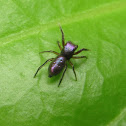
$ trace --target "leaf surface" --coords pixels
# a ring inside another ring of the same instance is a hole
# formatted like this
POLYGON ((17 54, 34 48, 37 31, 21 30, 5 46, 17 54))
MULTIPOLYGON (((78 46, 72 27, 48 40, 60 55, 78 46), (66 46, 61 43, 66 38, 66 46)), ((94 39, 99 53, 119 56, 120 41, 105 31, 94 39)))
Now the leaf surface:
POLYGON ((63 0, 29 0, 6 0, 4 1, 0 1, 0 77, 0 126, 78 126, 122 126, 126 125, 126 48, 126 0, 91 0, 90 1, 84 0, 75 0, 71 1, 63 0), (92 51, 84 52, 78 55, 84 55, 88 56, 88 60, 82 59, 73 59, 71 60, 75 67, 77 75, 78 81, 75 81, 73 72, 70 66, 69 66, 62 82, 59 88, 57 86, 62 75, 62 73, 52 78, 48 78, 48 64, 40 70, 36 78, 33 78, 34 74, 39 66, 45 62, 48 58, 57 57, 53 54, 47 53, 43 54, 39 54, 39 52, 47 50, 52 50, 60 52, 56 41, 61 41, 61 34, 59 28, 59 23, 62 27, 65 35, 65 41, 71 41, 79 46, 78 50, 84 47, 89 49, 92 51))

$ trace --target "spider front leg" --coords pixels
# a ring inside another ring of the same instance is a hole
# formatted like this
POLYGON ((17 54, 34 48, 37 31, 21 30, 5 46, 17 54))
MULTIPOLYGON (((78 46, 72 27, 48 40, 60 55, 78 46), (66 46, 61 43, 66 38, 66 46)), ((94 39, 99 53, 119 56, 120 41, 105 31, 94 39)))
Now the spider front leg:
POLYGON ((60 25, 60 29, 62 34, 62 44, 63 48, 65 44, 64 36, 64 33, 60 25))
POLYGON ((70 60, 68 61, 72 68, 75 76, 75 80, 77 81, 77 78, 76 73, 74 67, 74 66, 70 60))
POLYGON ((34 76, 34 78, 35 78, 38 72, 44 65, 50 61, 51 61, 55 58, 50 58, 52 59, 49 59, 43 64, 38 68, 34 76))
POLYGON ((73 54, 74 55, 76 55, 83 51, 89 51, 89 49, 81 48, 83 49, 81 49, 73 54))
POLYGON ((57 41, 58 46, 60 49, 61 51, 62 49, 62 48, 59 41, 57 41))

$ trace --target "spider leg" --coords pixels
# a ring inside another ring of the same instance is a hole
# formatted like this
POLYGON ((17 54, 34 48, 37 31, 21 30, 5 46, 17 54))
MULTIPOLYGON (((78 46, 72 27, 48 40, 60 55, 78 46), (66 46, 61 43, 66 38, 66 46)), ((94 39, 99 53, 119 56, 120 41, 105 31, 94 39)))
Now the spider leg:
POLYGON ((62 76, 58 85, 58 87, 59 87, 61 83, 65 73, 67 69, 67 65, 66 63, 65 68, 63 72, 62 76))
POLYGON ((51 50, 49 51, 44 51, 39 53, 42 53, 49 52, 53 53, 57 55, 59 55, 59 53, 51 50))
POLYGON ((61 51, 62 49, 62 48, 59 41, 57 41, 58 46, 60 49, 61 51))
POLYGON ((81 49, 73 54, 74 55, 76 55, 83 51, 89 51, 89 49, 81 48, 83 49, 81 49))
POLYGON ((50 58, 52 59, 49 59, 43 64, 38 68, 34 76, 34 78, 35 78, 38 72, 44 65, 50 61, 51 61, 55 58, 50 58))
POLYGON ((74 56, 71 58, 75 59, 86 58, 87 60, 87 56, 74 56))
POLYGON ((60 30, 62 34, 62 44, 63 48, 65 44, 64 36, 64 33, 60 25, 60 30))
POLYGON ((75 76, 75 80, 77 81, 77 78, 76 73, 74 67, 74 66, 70 60, 68 61, 72 68, 75 76))

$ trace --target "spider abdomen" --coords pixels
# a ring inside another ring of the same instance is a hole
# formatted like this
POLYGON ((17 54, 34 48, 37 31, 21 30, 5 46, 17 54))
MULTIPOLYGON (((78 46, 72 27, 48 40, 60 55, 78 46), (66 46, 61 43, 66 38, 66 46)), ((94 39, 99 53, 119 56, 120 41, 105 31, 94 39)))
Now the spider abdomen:
POLYGON ((65 57, 60 55, 61 56, 57 56, 50 64, 48 70, 49 77, 50 77, 54 76, 58 74, 62 71, 65 66, 66 62, 66 58, 65 57))

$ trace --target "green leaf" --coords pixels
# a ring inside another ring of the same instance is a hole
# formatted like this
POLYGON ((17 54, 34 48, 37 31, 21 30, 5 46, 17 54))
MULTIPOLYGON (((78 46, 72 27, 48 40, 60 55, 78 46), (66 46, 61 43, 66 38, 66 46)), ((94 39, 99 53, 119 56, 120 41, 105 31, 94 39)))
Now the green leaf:
POLYGON ((126 41, 126 0, 89 0, 91 1, 83 0, 36 0, 2 0, 0 3, 0 126, 125 126, 126 124, 126 41), (59 28, 59 24, 61 25, 65 34, 65 40, 70 41, 79 46, 78 50, 84 47, 89 49, 92 51, 84 52, 78 55, 84 55, 88 56, 88 60, 82 59, 81 60, 75 59, 71 60, 75 67, 77 75, 78 81, 75 81, 73 72, 70 66, 69 66, 62 82, 59 88, 57 87, 62 74, 62 73, 52 78, 48 78, 48 64, 40 70, 36 78, 33 78, 34 74, 39 66, 45 62, 46 60, 56 56, 53 54, 47 53, 43 54, 39 54, 39 52, 47 50, 52 50, 60 52, 56 41, 61 40, 61 33, 59 28))

